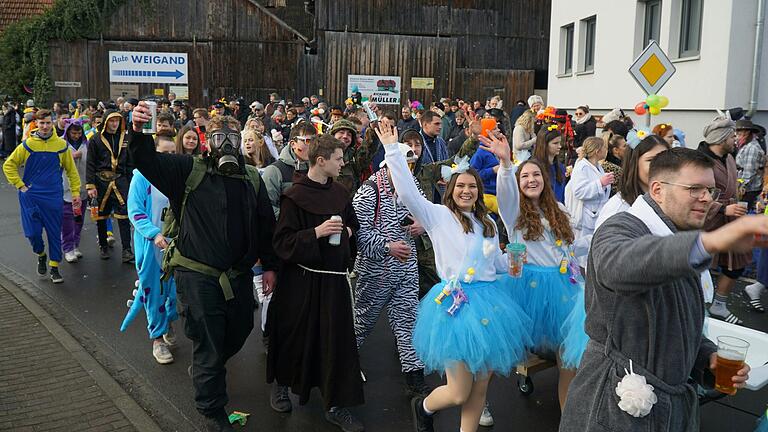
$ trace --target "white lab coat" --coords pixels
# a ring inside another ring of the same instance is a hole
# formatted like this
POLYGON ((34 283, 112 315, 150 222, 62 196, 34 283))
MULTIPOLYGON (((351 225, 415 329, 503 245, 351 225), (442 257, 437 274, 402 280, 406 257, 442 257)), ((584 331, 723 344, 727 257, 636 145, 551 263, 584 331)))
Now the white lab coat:
POLYGON ((577 237, 591 236, 594 232, 599 213, 610 197, 610 185, 604 187, 599 180, 606 174, 600 165, 594 165, 586 159, 581 159, 576 162, 572 171, 571 178, 565 189, 565 199, 568 212, 572 215, 577 237))

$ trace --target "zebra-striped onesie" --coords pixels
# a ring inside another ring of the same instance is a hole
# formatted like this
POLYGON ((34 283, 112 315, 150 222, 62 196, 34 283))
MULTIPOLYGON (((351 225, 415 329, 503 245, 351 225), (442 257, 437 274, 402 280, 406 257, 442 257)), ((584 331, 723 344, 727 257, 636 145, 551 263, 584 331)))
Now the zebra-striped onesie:
POLYGON ((418 358, 412 345, 412 337, 419 302, 418 295, 418 274, 415 242, 400 224, 410 214, 402 203, 397 203, 390 184, 386 166, 369 178, 358 190, 353 199, 353 205, 360 224, 360 229, 357 234, 357 246, 358 252, 355 267, 358 278, 355 290, 355 330, 358 348, 361 346, 374 327, 382 309, 386 306, 389 322, 396 339, 402 371, 409 372, 423 369, 424 365, 418 358), (402 240, 411 245, 411 253, 405 263, 385 252, 385 243, 402 240))

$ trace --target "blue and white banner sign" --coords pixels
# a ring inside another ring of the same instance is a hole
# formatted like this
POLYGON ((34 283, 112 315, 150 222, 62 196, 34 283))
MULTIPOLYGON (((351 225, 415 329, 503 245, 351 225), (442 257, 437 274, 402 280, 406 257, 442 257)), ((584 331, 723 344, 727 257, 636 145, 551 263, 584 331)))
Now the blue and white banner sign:
POLYGON ((109 72, 110 82, 117 83, 149 83, 188 84, 188 57, 186 53, 109 51, 109 72))

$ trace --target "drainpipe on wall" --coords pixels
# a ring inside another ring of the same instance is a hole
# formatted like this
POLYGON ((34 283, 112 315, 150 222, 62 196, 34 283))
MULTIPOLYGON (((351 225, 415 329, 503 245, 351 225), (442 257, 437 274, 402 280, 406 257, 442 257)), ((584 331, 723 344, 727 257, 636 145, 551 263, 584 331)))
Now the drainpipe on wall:
POLYGON ((765 16, 765 6, 766 0, 758 0, 758 4, 757 19, 755 27, 755 46, 753 59, 751 83, 750 94, 749 108, 747 116, 751 118, 756 113, 758 106, 759 85, 762 59, 763 35, 765 16))

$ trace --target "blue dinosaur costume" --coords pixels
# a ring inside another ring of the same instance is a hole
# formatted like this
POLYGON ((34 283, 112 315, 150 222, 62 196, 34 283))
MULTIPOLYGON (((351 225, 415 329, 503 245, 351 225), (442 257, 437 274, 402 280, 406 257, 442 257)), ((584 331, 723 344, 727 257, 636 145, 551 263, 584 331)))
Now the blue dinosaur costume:
POLYGON ((169 205, 168 199, 150 183, 138 170, 134 170, 129 190, 127 205, 129 219, 134 228, 133 238, 135 253, 135 263, 139 279, 137 288, 134 292, 134 300, 129 301, 129 310, 121 326, 121 332, 125 330, 142 308, 146 311, 150 339, 156 339, 167 333, 169 323, 178 319, 176 308, 176 288, 173 276, 166 281, 161 281, 161 264, 162 252, 153 242, 155 236, 161 232, 162 221, 165 210, 169 205))

